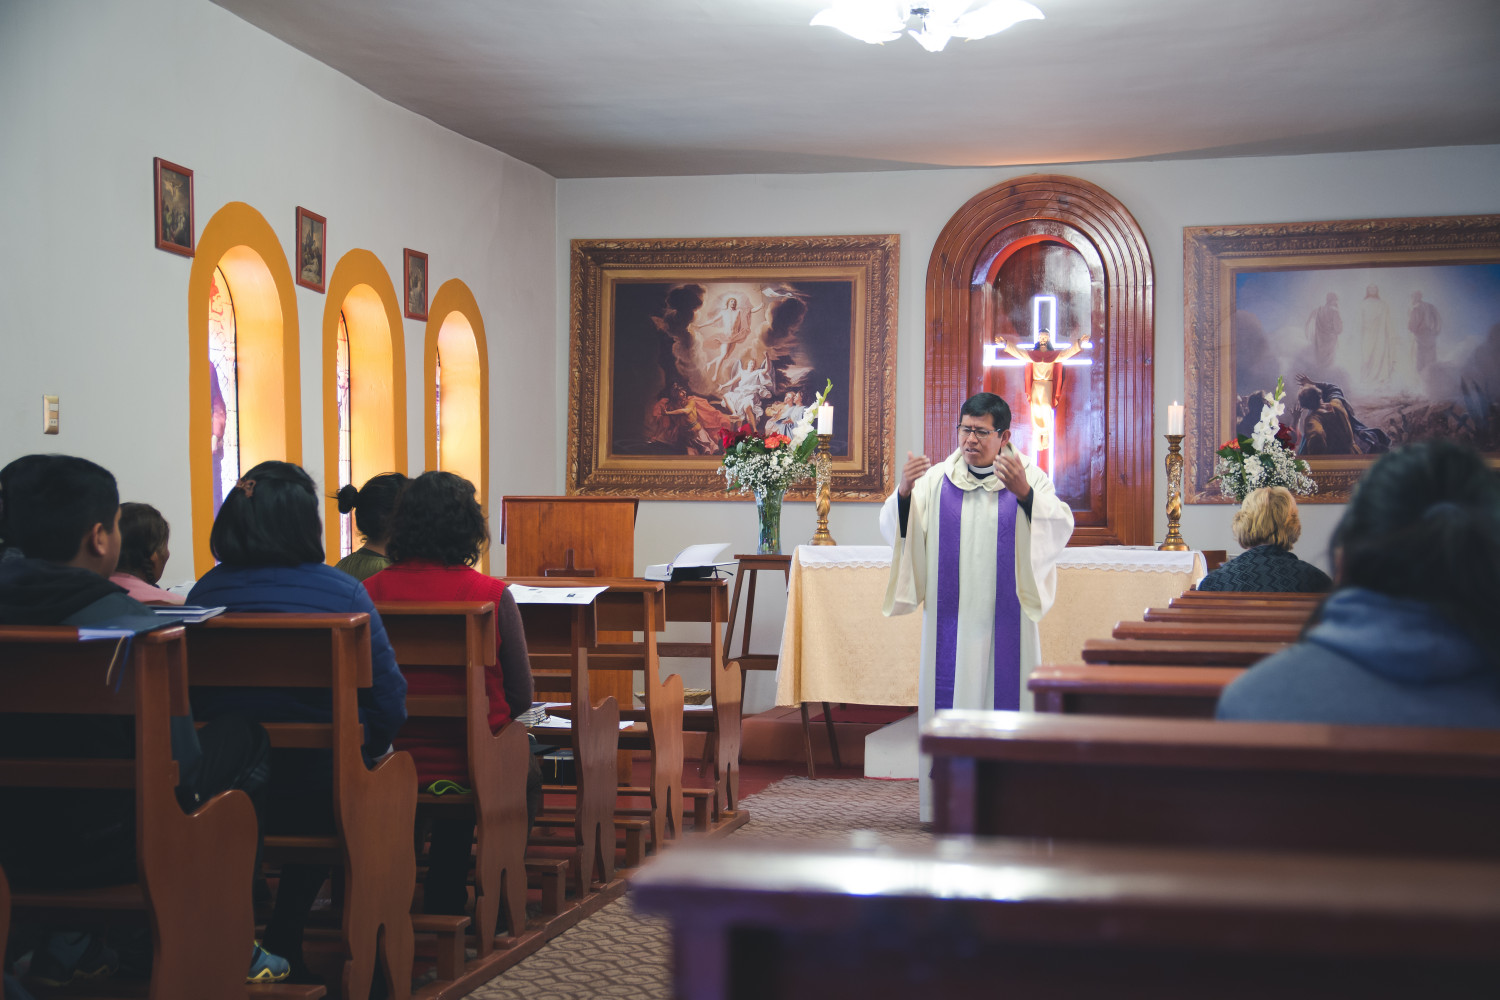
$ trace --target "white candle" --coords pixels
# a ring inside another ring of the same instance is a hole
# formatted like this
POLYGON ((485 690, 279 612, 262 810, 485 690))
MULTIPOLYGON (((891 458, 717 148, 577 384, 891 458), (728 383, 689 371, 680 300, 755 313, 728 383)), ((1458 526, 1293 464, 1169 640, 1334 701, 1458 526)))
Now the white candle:
POLYGON ((829 404, 824 404, 818 408, 817 421, 817 434, 822 435, 829 435, 833 434, 834 408, 829 404))
POLYGON ((1184 435, 1185 408, 1175 401, 1168 407, 1168 434, 1177 435, 1184 435))

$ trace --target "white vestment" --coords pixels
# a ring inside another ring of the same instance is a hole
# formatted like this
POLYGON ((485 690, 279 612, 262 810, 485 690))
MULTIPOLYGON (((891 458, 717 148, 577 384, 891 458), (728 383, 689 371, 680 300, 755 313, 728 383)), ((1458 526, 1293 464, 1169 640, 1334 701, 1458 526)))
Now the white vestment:
MULTIPOLYGON (((1000 497, 1005 488, 997 474, 981 478, 973 475, 959 449, 933 467, 913 485, 906 534, 901 538, 898 495, 890 495, 881 512, 880 527, 894 549, 884 609, 886 615, 908 614, 924 606, 919 694, 919 723, 924 727, 935 711, 940 498, 944 478, 964 491, 961 515, 960 592, 953 697, 953 708, 987 710, 994 708, 994 657, 996 556, 1000 497)), ((1038 623, 1052 605, 1056 590, 1056 564, 1073 531, 1073 512, 1057 496, 1047 474, 1007 444, 1004 453, 1021 461, 1032 491, 1030 517, 1018 509, 1015 524, 1015 578, 1020 607, 1020 706, 1026 711, 1033 704, 1025 682, 1041 656, 1038 623)), ((930 759, 923 755, 919 764, 922 821, 931 820, 930 759)))

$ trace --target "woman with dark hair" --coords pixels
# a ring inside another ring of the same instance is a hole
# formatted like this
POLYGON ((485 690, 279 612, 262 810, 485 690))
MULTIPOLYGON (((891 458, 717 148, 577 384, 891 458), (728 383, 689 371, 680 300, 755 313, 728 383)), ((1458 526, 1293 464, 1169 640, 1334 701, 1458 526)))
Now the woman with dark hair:
POLYGON ((1387 454, 1372 466, 1358 487, 1334 535, 1330 551, 1338 584, 1296 645, 1259 663, 1228 687, 1218 703, 1219 719, 1306 721, 1353 724, 1500 728, 1500 478, 1474 450, 1448 441, 1413 444, 1387 454))
POLYGON ((120 505, 119 527, 121 539, 119 561, 110 581, 123 588, 129 596, 144 603, 181 605, 185 602, 183 596, 156 586, 170 557, 168 545, 170 534, 169 524, 156 508, 146 503, 127 502, 120 505))
MULTIPOLYGON (((394 516, 388 550, 394 565, 365 581, 365 587, 376 601, 491 601, 496 605, 497 661, 486 673, 490 728, 493 732, 532 707, 533 682, 519 610, 504 582, 473 570, 489 540, 486 519, 471 482, 449 472, 429 471, 409 482, 394 516)), ((447 809, 434 820, 423 903, 428 913, 462 913, 467 899, 466 881, 473 830, 472 815, 454 816, 447 809)), ((419 785, 425 789, 440 781, 463 784, 469 780, 463 720, 414 719, 395 744, 411 753, 417 764, 419 785)), ((405 672, 413 695, 449 695, 462 693, 462 676, 438 668, 408 667, 405 672)), ((528 776, 528 815, 533 822, 541 804, 541 774, 533 756, 528 776)))
MULTIPOLYGON (((325 564, 319 494, 310 476, 296 464, 268 460, 247 471, 224 500, 210 534, 211 552, 221 562, 201 578, 189 594, 189 603, 225 607, 231 611, 312 613, 363 612, 370 616, 373 687, 360 690, 360 713, 365 732, 364 753, 368 760, 386 753, 405 719, 406 683, 373 602, 358 581, 325 564)), ((267 798, 267 832, 278 834, 323 834, 333 832, 331 750, 274 749, 267 798)), ((327 691, 219 688, 194 691, 193 708, 200 720, 237 713, 261 722, 329 722, 332 713, 327 691)), ((284 865, 274 908, 266 930, 265 947, 291 961, 293 981, 312 981, 302 960, 302 937, 306 918, 330 869, 325 865, 284 865)))
POLYGON ((362 581, 388 567, 391 561, 386 552, 390 531, 390 521, 402 492, 409 481, 402 473, 385 473, 371 478, 359 489, 350 484, 342 487, 337 494, 338 510, 341 516, 355 510, 355 525, 364 538, 364 545, 339 561, 334 568, 362 581))

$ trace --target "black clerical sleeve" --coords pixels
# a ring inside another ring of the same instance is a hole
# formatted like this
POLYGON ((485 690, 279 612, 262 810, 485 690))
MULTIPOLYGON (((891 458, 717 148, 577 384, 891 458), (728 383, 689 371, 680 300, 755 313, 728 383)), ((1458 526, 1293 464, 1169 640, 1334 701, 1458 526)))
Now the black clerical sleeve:
POLYGON ((1029 522, 1032 517, 1032 505, 1035 495, 1033 490, 1024 500, 1018 498, 1018 505, 1027 517, 1029 522))
POLYGON ((911 503, 909 495, 902 495, 898 493, 898 503, 900 534, 903 539, 906 535, 911 503))

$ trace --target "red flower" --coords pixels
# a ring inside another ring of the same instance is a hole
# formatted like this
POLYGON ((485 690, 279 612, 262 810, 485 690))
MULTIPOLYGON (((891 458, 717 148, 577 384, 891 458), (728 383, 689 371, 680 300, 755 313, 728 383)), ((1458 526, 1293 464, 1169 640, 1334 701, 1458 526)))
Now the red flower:
POLYGON ((1297 445, 1298 438, 1295 430, 1285 423, 1280 423, 1275 438, 1285 450, 1295 453, 1297 445))
POLYGON ((767 449, 774 449, 791 440, 784 436, 774 433, 767 436, 764 440, 764 444, 767 449))
POLYGON ((755 428, 747 422, 741 424, 738 429, 732 431, 726 428, 720 430, 721 446, 726 451, 748 438, 754 436, 755 428))
POLYGON ((1239 442, 1237 437, 1225 442, 1219 446, 1219 450, 1228 448, 1229 449, 1239 450, 1239 442))

